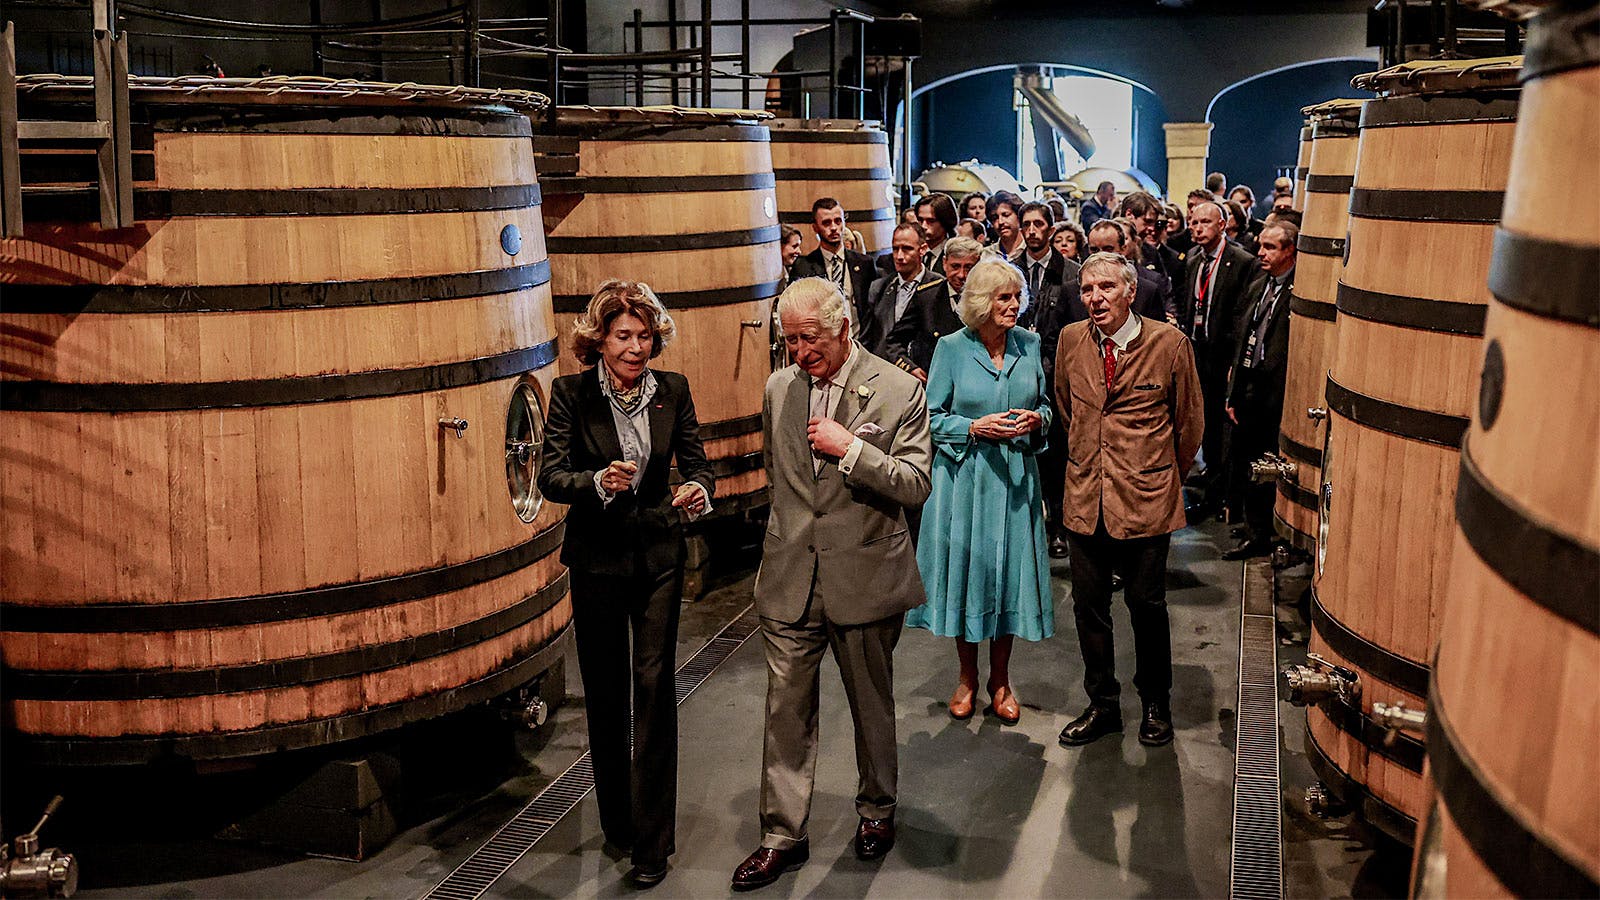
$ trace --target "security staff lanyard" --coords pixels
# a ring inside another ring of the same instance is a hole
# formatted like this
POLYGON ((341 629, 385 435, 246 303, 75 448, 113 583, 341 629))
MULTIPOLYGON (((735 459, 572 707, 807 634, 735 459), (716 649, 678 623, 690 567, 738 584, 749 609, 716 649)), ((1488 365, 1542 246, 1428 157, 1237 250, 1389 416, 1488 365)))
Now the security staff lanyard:
POLYGON ((1199 339, 1204 340, 1210 338, 1206 326, 1211 304, 1211 296, 1215 275, 1220 264, 1224 248, 1219 246, 1215 257, 1208 260, 1201 270, 1196 293, 1197 301, 1194 308, 1193 334, 1199 339))
POLYGON ((1244 355, 1241 364, 1244 368, 1252 368, 1260 363, 1264 357, 1265 334, 1283 287, 1276 278, 1269 278, 1266 289, 1255 307, 1244 355))

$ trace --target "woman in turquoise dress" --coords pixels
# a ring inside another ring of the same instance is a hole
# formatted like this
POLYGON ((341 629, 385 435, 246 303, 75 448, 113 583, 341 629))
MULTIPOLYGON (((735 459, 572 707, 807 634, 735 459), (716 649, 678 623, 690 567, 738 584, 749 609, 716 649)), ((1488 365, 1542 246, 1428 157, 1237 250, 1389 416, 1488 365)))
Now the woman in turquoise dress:
POLYGON ((948 707, 953 718, 964 719, 972 715, 978 682, 978 643, 990 640, 989 705, 987 710, 1009 725, 1020 719, 1020 706, 1010 686, 1009 663, 1014 637, 1036 641, 1054 634, 1054 615, 1036 455, 1044 449, 1051 413, 1037 335, 1015 327, 1024 286, 1022 272, 1001 259, 983 260, 970 271, 957 311, 967 327, 939 339, 930 368, 927 389, 934 453, 932 493, 923 511, 916 556, 929 600, 907 614, 906 624, 956 639, 960 679, 948 707))

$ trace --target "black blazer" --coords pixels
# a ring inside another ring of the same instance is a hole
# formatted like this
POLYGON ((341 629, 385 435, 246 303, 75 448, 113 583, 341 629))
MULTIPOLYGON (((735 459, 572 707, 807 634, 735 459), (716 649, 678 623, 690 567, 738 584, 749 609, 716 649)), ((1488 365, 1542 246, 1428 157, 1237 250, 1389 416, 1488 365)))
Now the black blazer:
MULTIPOLYGON (((1061 329, 1072 322, 1087 316, 1081 301, 1080 284, 1081 265, 1077 261, 1069 260, 1052 249, 1039 296, 1031 306, 1027 322, 1019 321, 1019 325, 1036 331, 1041 337, 1041 361, 1045 374, 1046 394, 1053 395, 1055 355, 1061 329), (1073 309, 1078 310, 1077 319, 1073 318, 1073 309)), ((1012 259, 1022 269, 1025 280, 1027 273, 1020 255, 1012 259)))
POLYGON ((1261 273, 1256 259, 1236 244, 1224 240, 1221 262, 1214 277, 1210 312, 1211 333, 1208 341, 1198 340, 1192 333, 1195 304, 1195 287, 1205 255, 1198 247, 1187 254, 1184 281, 1178 294, 1179 327, 1194 340, 1197 355, 1213 362, 1200 364, 1212 368, 1225 367, 1236 340, 1238 321, 1254 298, 1247 296, 1249 286, 1261 273))
POLYGON ((570 505, 560 561, 572 569, 594 574, 621 576, 658 573, 684 564, 685 546, 679 511, 671 506, 670 466, 674 455, 684 480, 699 482, 712 492, 716 486, 698 434, 698 423, 688 381, 682 374, 653 370, 658 385, 649 410, 651 450, 639 491, 618 493, 608 505, 603 505, 594 484, 595 474, 623 456, 610 404, 600 387, 597 367, 581 373, 557 378, 552 385, 538 486, 550 500, 570 505))
POLYGON ((1186 255, 1163 243, 1155 245, 1145 244, 1141 245, 1141 252, 1147 268, 1152 266, 1167 278, 1172 283, 1175 302, 1180 290, 1178 286, 1183 279, 1186 269, 1185 263, 1186 255))
POLYGON ((1232 358, 1232 366, 1226 402, 1235 409, 1241 426, 1262 431, 1270 430, 1275 433, 1282 416, 1289 350, 1290 310, 1294 272, 1291 268, 1267 326, 1264 357, 1260 365, 1247 369, 1241 365, 1250 334, 1253 311, 1265 292, 1267 277, 1264 271, 1251 285, 1246 313, 1242 316, 1232 358))
POLYGON ((939 338, 958 331, 964 326, 951 304, 948 281, 940 280, 917 291, 907 309, 888 337, 884 358, 907 371, 919 368, 926 372, 930 369, 932 356, 939 338))
MULTIPOLYGON (((894 301, 893 288, 899 281, 898 273, 876 279, 872 284, 869 294, 868 310, 862 320, 858 338, 861 344, 870 352, 891 362, 896 360, 890 353, 890 338, 898 323, 894 316, 894 301)), ((917 288, 901 317, 910 316, 916 304, 916 298, 944 283, 944 279, 925 268, 919 278, 917 288)))
MULTIPOLYGON (((845 248, 843 254, 846 261, 846 273, 851 282, 853 300, 852 321, 864 324, 868 310, 869 295, 872 282, 877 275, 873 259, 867 255, 845 248)), ((829 275, 821 247, 797 259, 791 271, 792 278, 817 277, 828 279, 829 275)))

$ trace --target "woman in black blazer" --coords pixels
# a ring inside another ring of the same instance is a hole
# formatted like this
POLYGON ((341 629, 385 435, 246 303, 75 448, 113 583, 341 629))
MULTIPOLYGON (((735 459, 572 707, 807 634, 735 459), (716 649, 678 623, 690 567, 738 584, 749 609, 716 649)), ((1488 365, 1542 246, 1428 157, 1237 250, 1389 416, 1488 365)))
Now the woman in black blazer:
POLYGON ((553 382, 538 486, 546 497, 570 505, 561 559, 570 571, 576 638, 601 822, 608 844, 632 854, 631 882, 643 888, 661 882, 674 846, 677 757, 677 723, 674 684, 675 648, 686 550, 679 510, 694 518, 709 511, 715 481, 698 436, 698 424, 688 382, 682 375, 648 368, 674 334, 676 326, 648 285, 613 279, 602 284, 573 328, 574 352, 589 369, 553 382), (674 456, 685 483, 674 491, 669 488, 669 469, 674 456), (630 754, 630 685, 633 729, 630 754))

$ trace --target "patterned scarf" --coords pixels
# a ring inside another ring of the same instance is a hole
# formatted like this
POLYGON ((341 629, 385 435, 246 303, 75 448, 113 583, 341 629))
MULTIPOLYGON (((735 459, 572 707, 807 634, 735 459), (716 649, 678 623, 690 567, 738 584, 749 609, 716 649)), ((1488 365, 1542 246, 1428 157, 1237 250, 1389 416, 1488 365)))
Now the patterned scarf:
POLYGON ((626 417, 631 418, 635 416, 648 400, 645 387, 650 375, 648 369, 644 371, 631 388, 626 390, 622 389, 614 374, 602 360, 600 364, 606 394, 615 408, 626 417))

